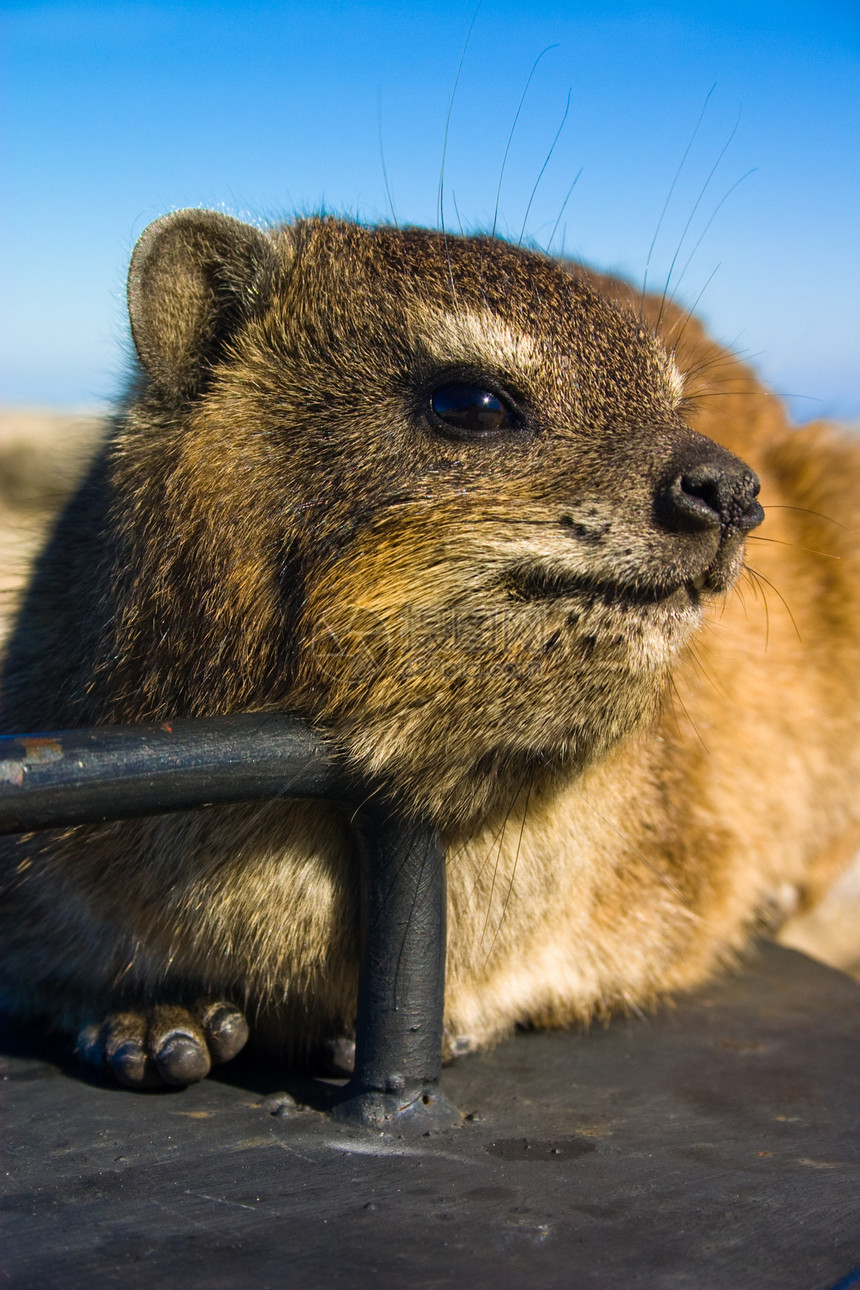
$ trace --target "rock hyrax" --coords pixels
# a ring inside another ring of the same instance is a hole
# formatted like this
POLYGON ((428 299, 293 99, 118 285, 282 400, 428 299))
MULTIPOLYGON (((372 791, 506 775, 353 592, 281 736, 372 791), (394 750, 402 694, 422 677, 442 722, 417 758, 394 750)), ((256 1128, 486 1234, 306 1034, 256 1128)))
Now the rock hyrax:
MULTIPOLYGON (((519 1022, 551 1026, 647 1005, 664 992, 693 985, 731 956, 788 891, 810 900, 857 846, 860 829, 860 444, 823 426, 789 428, 781 403, 675 307, 584 269, 500 241, 313 218, 264 232, 215 212, 179 211, 154 223, 132 256, 128 302, 138 367, 105 444, 38 561, 6 658, 3 729, 9 732, 259 710, 296 712, 332 732, 355 768, 440 826, 448 855, 449 929, 446 1026, 452 1048, 489 1044, 519 1022)), ((330 803, 272 802, 23 836, 4 844, 3 969, 6 1007, 76 1035, 125 1082, 186 1082, 235 1052, 247 1032, 299 1062, 353 1025, 357 970, 356 863, 348 820, 330 803)))

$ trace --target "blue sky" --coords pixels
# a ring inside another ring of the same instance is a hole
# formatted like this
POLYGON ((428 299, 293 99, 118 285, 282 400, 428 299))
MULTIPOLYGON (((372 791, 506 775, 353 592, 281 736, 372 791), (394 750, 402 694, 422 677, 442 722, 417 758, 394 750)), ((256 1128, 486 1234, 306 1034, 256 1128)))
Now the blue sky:
MULTIPOLYGON (((503 157, 524 87, 543 49, 514 132, 498 198, 498 230, 546 246, 577 173, 551 247, 641 282, 657 227, 647 282, 661 291, 673 261, 677 296, 703 314, 719 338, 748 354, 801 420, 831 414, 860 420, 860 9, 855 3, 587 4, 483 0, 472 28, 451 113, 445 165, 445 218, 449 228, 486 229, 494 222, 503 157), (569 114, 525 219, 530 199, 570 93, 569 114), (673 179, 704 107, 705 112, 674 190, 673 179)), ((369 220, 390 218, 379 144, 398 221, 434 225, 446 118, 474 3, 441 3, 161 4, 21 4, 3 0, 2 299, 0 402, 78 407, 108 401, 122 385, 128 345, 123 305, 125 266, 135 238, 152 218, 172 208, 203 204, 251 218, 276 219, 323 207, 369 220)))

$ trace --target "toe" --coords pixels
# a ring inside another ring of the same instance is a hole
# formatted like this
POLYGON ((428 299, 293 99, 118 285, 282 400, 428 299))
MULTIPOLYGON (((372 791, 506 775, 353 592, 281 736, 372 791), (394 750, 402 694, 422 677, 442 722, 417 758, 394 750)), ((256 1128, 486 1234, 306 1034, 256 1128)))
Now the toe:
POLYGON ((249 1035, 249 1028, 243 1013, 233 1005, 224 1001, 201 1000, 194 1008, 204 1032, 213 1064, 219 1064, 230 1060, 244 1047, 249 1035))
POLYGON ((105 1028, 104 1021, 87 1025, 80 1030, 76 1038, 74 1049, 75 1055, 82 1064, 98 1070, 104 1068, 106 1064, 105 1041, 105 1028))
POLYGON ((134 1088, 151 1087, 160 1083, 158 1070, 147 1050, 146 1039, 146 1019, 142 1013, 125 1012, 116 1014, 108 1018, 103 1028, 105 1057, 111 1071, 119 1082, 134 1088))
POLYGON ((205 1036, 197 1021, 187 1009, 171 1006, 159 1006, 151 1010, 147 1042, 159 1074, 166 1083, 181 1086, 199 1081, 209 1073, 211 1062, 205 1036))

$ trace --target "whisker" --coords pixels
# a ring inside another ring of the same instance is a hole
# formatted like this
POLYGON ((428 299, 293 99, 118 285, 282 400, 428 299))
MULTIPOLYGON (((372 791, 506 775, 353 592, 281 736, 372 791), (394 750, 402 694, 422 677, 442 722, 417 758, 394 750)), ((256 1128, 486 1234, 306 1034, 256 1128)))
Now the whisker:
POLYGON ((708 671, 695 648, 691 645, 689 651, 689 655, 692 662, 700 673, 717 694, 724 698, 728 697, 725 690, 708 671))
MULTIPOLYGON (((671 344, 674 350, 679 345, 689 323, 695 315, 696 310, 701 299, 720 267, 719 263, 709 275, 692 305, 686 312, 682 323, 676 335, 667 337, 667 343, 671 344)), ((695 368, 691 368, 684 374, 688 377, 700 374, 695 368)))
POLYGON ((442 235, 447 262, 453 304, 456 305, 456 292, 444 218, 444 182, 447 151, 453 107, 469 43, 483 0, 478 0, 467 33, 462 50, 450 98, 446 117, 437 201, 437 230, 442 235))
MULTIPOLYGON (((499 827, 489 840, 485 857, 478 870, 471 888, 466 898, 467 903, 471 903, 476 893, 480 880, 486 869, 494 850, 501 847, 505 830, 512 805, 505 814, 499 827)), ((471 838, 467 837, 457 851, 453 853, 456 858, 460 858, 466 851, 471 843, 471 838)))
POLYGON ((814 554, 826 558, 839 561, 842 557, 836 554, 822 552, 816 549, 806 547, 787 541, 750 533, 747 536, 747 540, 782 545, 802 552, 814 554))
POLYGON ((497 225, 502 185, 508 157, 519 118, 532 80, 539 64, 545 55, 553 49, 558 48, 557 43, 547 47, 538 55, 533 64, 520 98, 508 138, 502 161, 496 196, 493 222, 490 235, 491 239, 495 238, 497 225))
MULTIPOLYGON (((672 691, 677 698, 689 723, 691 728, 701 744, 705 752, 709 755, 709 750, 696 724, 693 720, 677 686, 674 676, 670 677, 672 691)), ((674 701, 673 703, 673 714, 674 712, 674 701)))
POLYGON ((728 397, 732 398, 741 395, 749 398, 772 399, 772 393, 764 390, 759 391, 740 387, 735 389, 719 390, 697 391, 695 395, 689 397, 688 404, 693 405, 701 403, 707 400, 728 397))
POLYGON ((455 212, 457 218, 460 234, 462 237, 464 234, 464 226, 459 210, 454 190, 452 188, 452 202, 454 206, 455 212))
MULTIPOLYGON (((671 262, 664 289, 660 313, 661 317, 675 265, 693 220, 713 177, 736 134, 740 123, 740 110, 736 123, 712 167, 702 187, 685 224, 679 241, 671 262)), ((717 206, 692 252, 674 288, 673 295, 677 292, 684 275, 713 219, 725 199, 725 196, 717 206)))
POLYGON ((644 302, 647 289, 648 274, 652 256, 661 228, 675 189, 706 112, 709 101, 716 87, 715 83, 708 92, 698 118, 683 155, 676 171, 663 207, 647 254, 641 294, 640 311, 644 308, 644 302))
POLYGON ((745 619, 749 622, 747 607, 740 580, 735 585, 733 589, 733 593, 741 603, 745 619))
POLYGON ((799 642, 803 643, 802 637, 793 614, 785 598, 776 586, 758 570, 754 570, 750 565, 745 564, 745 568, 754 578, 763 582, 778 596, 790 618, 799 642))
POLYGON ((532 772, 526 793, 519 835, 506 896, 495 932, 484 962, 485 968, 489 961, 504 920, 513 889, 517 866, 521 850, 531 794, 534 786, 534 772, 532 772))
MULTIPOLYGON (((692 250, 674 287, 671 299, 674 299, 682 281, 700 246, 721 208, 738 186, 757 171, 757 167, 753 167, 744 174, 727 190, 714 209, 692 250)), ((675 262, 673 258, 673 267, 675 262)))
POLYGON ((759 585, 752 572, 745 563, 743 571, 744 577, 748 580, 754 595, 757 602, 760 596, 765 614, 765 623, 766 627, 765 640, 765 652, 767 652, 769 646, 770 624, 769 605, 768 607, 767 598, 764 588, 759 585))
POLYGON ((767 510, 785 509, 795 511, 802 514, 810 515, 830 523, 842 529, 846 532, 853 533, 852 529, 830 516, 810 509, 786 504, 772 504, 768 503, 767 510))
MULTIPOLYGON (((554 239, 570 197, 580 178, 583 172, 584 167, 580 167, 571 184, 567 191, 550 237, 545 248, 545 254, 549 255, 550 248, 554 239)), ((563 239, 558 258, 563 260, 564 256, 564 239, 563 239)))
POLYGON ((572 90, 568 89, 566 106, 561 121, 534 185, 526 208, 518 241, 516 246, 521 247, 530 211, 541 180, 554 151, 565 124, 569 111, 572 90))
MULTIPOLYGON (((399 985, 401 965, 404 957, 409 930, 412 926, 418 899, 424 876, 424 871, 430 859, 431 852, 434 848, 434 843, 432 837, 427 837, 425 841, 424 855, 421 862, 421 869, 414 887, 408 918, 403 933, 403 938, 398 953, 393 985, 393 995, 396 1001, 399 996, 399 985)), ((435 862, 433 869, 433 877, 438 876, 439 870, 445 866, 446 860, 444 853, 435 862)), ((405 856, 397 876, 402 870, 411 867, 413 857, 405 856)))
POLYGON ((399 231, 399 227, 389 182, 384 153, 382 122, 382 89, 377 87, 377 121, 379 153, 385 189, 388 202, 395 228, 399 231))
MULTIPOLYGON (((499 835, 499 841, 489 895, 487 899, 487 912, 480 939, 481 944, 486 934, 492 911, 492 903, 498 872, 499 865, 501 861, 502 849, 505 830, 520 790, 515 789, 508 806, 499 835)), ((486 866, 486 861, 481 870, 481 874, 486 866)))

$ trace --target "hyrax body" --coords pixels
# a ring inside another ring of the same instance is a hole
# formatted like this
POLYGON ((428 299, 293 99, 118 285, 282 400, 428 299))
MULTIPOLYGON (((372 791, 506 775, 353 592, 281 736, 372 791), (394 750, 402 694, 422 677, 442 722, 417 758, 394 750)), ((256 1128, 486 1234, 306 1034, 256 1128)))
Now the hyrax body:
MULTIPOLYGON (((140 364, 132 392, 88 478, 65 511, 37 567, 7 654, 3 723, 6 732, 258 710, 298 712, 333 733, 355 767, 440 826, 447 851, 449 910, 446 1028, 455 1047, 491 1042, 518 1021, 551 1026, 648 1003, 663 992, 692 985, 739 948, 750 928, 791 893, 810 898, 852 853, 860 836, 860 445, 823 428, 789 429, 779 402, 677 310, 587 271, 496 241, 314 219, 265 233, 218 214, 189 211, 158 220, 137 244, 130 275, 130 322, 140 364)), ((257 1037, 300 1059, 353 1024, 357 963, 357 865, 349 822, 332 804, 276 802, 27 836, 5 843, 2 966, 6 1006, 76 1033, 127 1082, 195 1079, 242 1043, 245 1013, 257 1037)))

